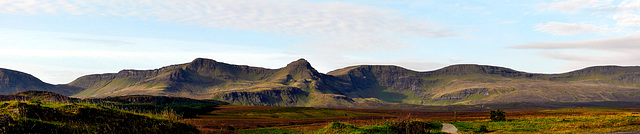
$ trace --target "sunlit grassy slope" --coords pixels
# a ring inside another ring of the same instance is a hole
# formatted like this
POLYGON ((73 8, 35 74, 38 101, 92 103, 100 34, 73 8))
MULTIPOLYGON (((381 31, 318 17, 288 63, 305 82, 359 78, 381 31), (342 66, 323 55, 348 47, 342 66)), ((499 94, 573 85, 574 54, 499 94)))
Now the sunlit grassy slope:
POLYGON ((635 110, 627 110, 619 108, 561 108, 559 109, 540 110, 542 111, 516 116, 509 116, 507 115, 508 121, 499 121, 497 122, 485 120, 481 121, 459 122, 452 123, 461 131, 466 132, 480 132, 479 128, 484 124, 490 132, 495 133, 599 133, 622 132, 636 132, 640 131, 640 115, 635 108, 635 110))
POLYGON ((4 101, 0 102, 0 133, 200 133, 195 127, 157 116, 151 117, 146 115, 119 110, 94 104, 84 103, 68 103, 42 102, 35 100, 31 101, 4 101))
POLYGON ((400 103, 418 105, 465 105, 503 103, 539 102, 640 102, 640 67, 627 67, 609 66, 593 67, 561 74, 533 74, 500 67, 477 65, 455 65, 432 71, 421 72, 410 70, 396 66, 380 65, 369 65, 353 66, 337 70, 324 74, 318 72, 304 59, 297 60, 282 68, 271 69, 230 64, 199 58, 189 63, 168 66, 153 70, 124 70, 117 73, 90 75, 79 78, 67 85, 86 89, 74 95, 76 97, 101 97, 135 95, 177 96, 199 99, 216 99, 239 105, 290 106, 345 107, 367 107, 383 104, 393 104, 400 103))

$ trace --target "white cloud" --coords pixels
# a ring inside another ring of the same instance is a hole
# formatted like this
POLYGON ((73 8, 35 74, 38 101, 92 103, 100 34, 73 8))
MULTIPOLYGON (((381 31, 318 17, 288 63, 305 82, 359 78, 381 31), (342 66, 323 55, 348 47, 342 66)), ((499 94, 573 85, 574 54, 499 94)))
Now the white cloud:
POLYGON ((567 61, 570 63, 565 67, 573 69, 580 68, 587 66, 602 65, 640 65, 640 45, 637 44, 640 42, 640 35, 632 35, 628 36, 612 38, 565 42, 541 43, 535 43, 510 47, 516 49, 536 49, 543 50, 540 55, 545 57, 554 59, 567 61))
POLYGON ((564 1, 548 3, 542 3, 541 5, 551 10, 559 10, 568 12, 572 13, 576 13, 586 8, 594 8, 603 6, 608 5, 613 1, 611 0, 568 0, 564 1))
POLYGON ((544 52, 539 54, 541 55, 548 58, 563 60, 569 61, 580 62, 588 61, 592 61, 595 59, 591 56, 587 55, 579 54, 579 52, 574 53, 568 52, 544 52))
POLYGON ((635 49, 640 50, 640 45, 637 44, 640 42, 640 35, 631 35, 629 36, 619 37, 613 38, 599 39, 578 41, 566 42, 541 43, 533 43, 525 45, 515 46, 509 48, 524 49, 548 49, 546 50, 555 49, 584 49, 604 51, 618 51, 631 50, 635 49))
MULTIPOLYGON (((550 3, 543 3, 539 5, 546 7, 545 9, 565 11, 571 13, 581 13, 585 11, 593 16, 597 19, 602 19, 596 16, 600 15, 604 15, 610 17, 611 20, 616 21, 619 29, 624 29, 630 27, 640 27, 640 0, 626 0, 622 1, 602 0, 566 0, 550 3)), ((575 34, 571 32, 566 32, 566 30, 562 30, 562 32, 550 32, 558 35, 569 34, 575 34)), ((579 27, 573 26, 575 28, 579 27)), ((582 30, 587 30, 583 28, 582 30)))
MULTIPOLYGON (((395 10, 341 2, 318 2, 294 0, 275 1, 225 0, 140 0, 136 1, 122 0, 98 1, 74 0, 45 0, 41 1, 29 0, 5 0, 0 5, 0 13, 21 14, 25 13, 32 14, 59 14, 121 16, 183 24, 241 30, 257 31, 299 36, 307 36, 312 38, 333 40, 340 37, 348 37, 371 38, 386 40, 367 47, 381 46, 390 49, 397 49, 394 44, 379 45, 383 43, 394 43, 388 34, 397 34, 409 36, 432 38, 439 38, 457 36, 450 31, 439 28, 433 22, 409 19, 401 16, 395 10)), ((356 43, 348 42, 353 44, 340 44, 345 46, 352 45, 370 44, 368 40, 360 40, 356 43)), ((323 42, 315 44, 329 44, 337 42, 323 42)))
MULTIPOLYGON (((311 42, 306 44, 315 48, 328 49, 332 51, 332 54, 339 54, 345 52, 351 52, 355 51, 364 52, 373 52, 380 51, 387 52, 394 51, 394 49, 387 49, 390 48, 398 48, 400 49, 409 47, 406 44, 396 39, 390 38, 381 37, 373 36, 349 36, 345 37, 339 37, 325 38, 326 41, 319 43, 315 43, 311 42)), ((319 53, 327 53, 326 51, 322 51, 319 53)))
POLYGON ((626 26, 640 26, 640 15, 628 13, 620 13, 622 14, 617 14, 613 16, 613 19, 617 21, 617 25, 626 26))
POLYGON ((595 26, 594 25, 582 24, 571 23, 555 22, 549 22, 545 24, 539 24, 535 26, 537 31, 540 31, 553 34, 556 35, 572 35, 586 33, 608 33, 613 32, 613 31, 607 28, 595 26))
POLYGON ((619 4, 601 8, 596 10, 603 11, 610 11, 617 12, 613 15, 612 19, 617 21, 617 25, 624 26, 640 26, 640 15, 637 13, 640 13, 640 0, 625 0, 619 4))
POLYGON ((601 13, 599 12, 613 13, 611 19, 617 21, 617 25, 622 26, 640 26, 640 0, 625 0, 618 3, 614 3, 610 0, 603 1, 597 0, 566 0, 568 1, 563 1, 551 3, 544 3, 540 5, 546 6, 550 9, 564 11, 572 13, 577 13, 583 11, 589 11, 593 13, 601 13))
POLYGON ((631 12, 636 11, 640 9, 640 1, 638 0, 625 0, 616 5, 610 5, 594 9, 594 11, 602 11, 619 12, 631 12))

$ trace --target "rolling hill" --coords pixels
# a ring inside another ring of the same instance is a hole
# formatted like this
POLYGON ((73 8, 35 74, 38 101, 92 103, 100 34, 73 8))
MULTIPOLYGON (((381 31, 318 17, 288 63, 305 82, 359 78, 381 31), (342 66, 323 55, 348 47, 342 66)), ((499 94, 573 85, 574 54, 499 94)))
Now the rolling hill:
POLYGON ((638 101, 640 97, 640 90, 637 72, 640 72, 640 67, 621 67, 613 66, 593 67, 562 74, 536 74, 521 72, 506 68, 490 66, 474 65, 454 65, 433 71, 423 72, 417 72, 394 66, 353 66, 327 73, 351 82, 356 90, 377 91, 383 94, 362 94, 362 97, 375 97, 390 102, 426 105, 475 104, 525 102, 590 102, 613 101, 638 101), (388 94, 397 94, 392 96, 388 94))
MULTIPOLYGON (((174 96, 198 99, 216 99, 239 105, 290 106, 335 107, 364 107, 369 108, 399 104, 439 106, 444 105, 469 105, 530 102, 535 103, 553 102, 558 103, 619 102, 640 102, 640 67, 602 66, 592 67, 560 74, 541 74, 522 72, 502 67, 466 64, 454 65, 431 71, 419 72, 396 66, 382 65, 362 65, 343 68, 324 74, 315 70, 307 60, 300 59, 290 63, 284 67, 275 69, 228 64, 209 59, 198 58, 188 63, 172 65, 152 70, 123 70, 117 73, 95 74, 81 77, 66 85, 40 84, 46 87, 74 87, 74 92, 63 90, 57 92, 66 92, 74 97, 89 98, 100 98, 117 96, 136 95, 174 96)), ((10 89, 20 89, 29 85, 38 85, 21 83, 24 86, 14 86, 10 89)), ((56 92, 56 88, 42 88, 56 92)), ((33 76, 34 81, 43 83, 33 76)))

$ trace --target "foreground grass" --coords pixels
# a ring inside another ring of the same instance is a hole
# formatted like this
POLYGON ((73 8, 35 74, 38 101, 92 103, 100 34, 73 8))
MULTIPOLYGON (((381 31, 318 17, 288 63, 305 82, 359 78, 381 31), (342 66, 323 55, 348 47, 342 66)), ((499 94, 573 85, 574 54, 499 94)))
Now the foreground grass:
POLYGON ((605 108, 564 108, 560 109, 543 110, 538 113, 542 115, 533 114, 522 117, 513 117, 507 121, 498 122, 488 121, 452 122, 460 131, 481 133, 480 127, 484 125, 489 131, 487 132, 504 133, 598 133, 619 132, 640 131, 640 114, 619 109, 605 108), (544 116, 541 114, 547 114, 544 116))
POLYGON ((195 127, 169 119, 160 115, 155 115, 141 114, 122 110, 108 107, 102 105, 86 103, 65 103, 30 101, 4 101, 0 103, 0 133, 200 133, 195 127))
POLYGON ((337 122, 333 122, 321 129, 315 133, 322 134, 330 133, 343 134, 402 134, 406 133, 417 134, 435 134, 442 133, 440 131, 442 127, 441 123, 432 122, 410 121, 406 121, 402 122, 389 122, 383 125, 379 125, 361 126, 348 124, 337 122))

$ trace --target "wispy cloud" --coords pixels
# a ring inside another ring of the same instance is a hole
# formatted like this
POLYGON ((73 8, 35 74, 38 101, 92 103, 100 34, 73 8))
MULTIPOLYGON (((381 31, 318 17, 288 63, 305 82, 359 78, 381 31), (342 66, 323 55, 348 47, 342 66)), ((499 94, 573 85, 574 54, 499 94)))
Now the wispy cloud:
POLYGON ((115 46, 126 45, 131 45, 136 44, 131 42, 121 40, 111 39, 97 39, 79 38, 74 38, 64 37, 66 38, 61 38, 59 39, 75 42, 84 43, 88 43, 99 44, 115 46))
POLYGON ((620 13, 622 14, 617 14, 613 16, 613 19, 617 21, 617 25, 626 26, 640 26, 640 15, 636 14, 628 13, 620 13))
POLYGON ((524 45, 508 47, 515 49, 535 49, 544 50, 540 55, 545 57, 554 59, 567 61, 570 63, 566 66, 569 68, 579 68, 587 66, 611 64, 620 65, 636 65, 640 64, 640 45, 637 44, 640 42, 640 35, 631 35, 628 36, 612 38, 588 40, 579 41, 563 42, 541 43, 533 43, 524 45))
POLYGON ((576 13, 582 11, 586 8, 593 8, 608 5, 613 1, 611 0, 568 0, 564 1, 560 1, 548 3, 544 3, 540 4, 541 6, 546 7, 550 10, 558 10, 567 12, 572 13, 576 13))
MULTIPOLYGON (((297 36, 305 36, 317 39, 332 40, 344 37, 373 38, 385 41, 371 44, 369 40, 358 40, 346 42, 342 46, 356 45, 351 48, 358 48, 362 45, 372 45, 367 47, 384 47, 388 49, 399 49, 388 35, 393 34, 426 38, 440 38, 456 36, 451 30, 441 28, 431 21, 409 19, 401 16, 395 11, 391 9, 341 2, 319 2, 294 0, 278 1, 224 0, 211 1, 207 0, 140 0, 136 1, 122 0, 100 1, 70 0, 44 0, 40 1, 32 0, 5 0, 0 3, 0 13, 19 14, 55 14, 121 16, 126 17, 135 17, 145 20, 160 21, 199 26, 241 30, 257 31, 297 36)), ((336 42, 318 42, 316 47, 327 48, 322 46, 333 47, 336 42)))
POLYGON ((564 11, 570 13, 590 12, 591 13, 613 13, 610 19, 617 21, 617 25, 622 26, 629 26, 640 27, 640 0, 626 0, 614 3, 612 0, 566 0, 550 3, 542 3, 539 5, 549 7, 545 9, 552 10, 557 10, 564 11))
POLYGON ((514 24, 520 22, 518 21, 512 20, 510 21, 502 21, 497 24, 514 24))
POLYGON ((640 50, 640 45, 637 44, 640 42, 640 35, 631 35, 629 36, 619 37, 613 38, 599 39, 579 41, 565 42, 541 43, 534 43, 523 45, 510 47, 510 48, 523 49, 548 49, 546 50, 553 49, 585 49, 605 51, 622 51, 626 50, 635 49, 640 50))
POLYGON ((539 24, 535 26, 537 31, 540 31, 553 34, 556 35, 572 35, 586 33, 609 33, 614 31, 605 27, 601 27, 587 24, 567 23, 559 22, 549 22, 545 24, 539 24))

